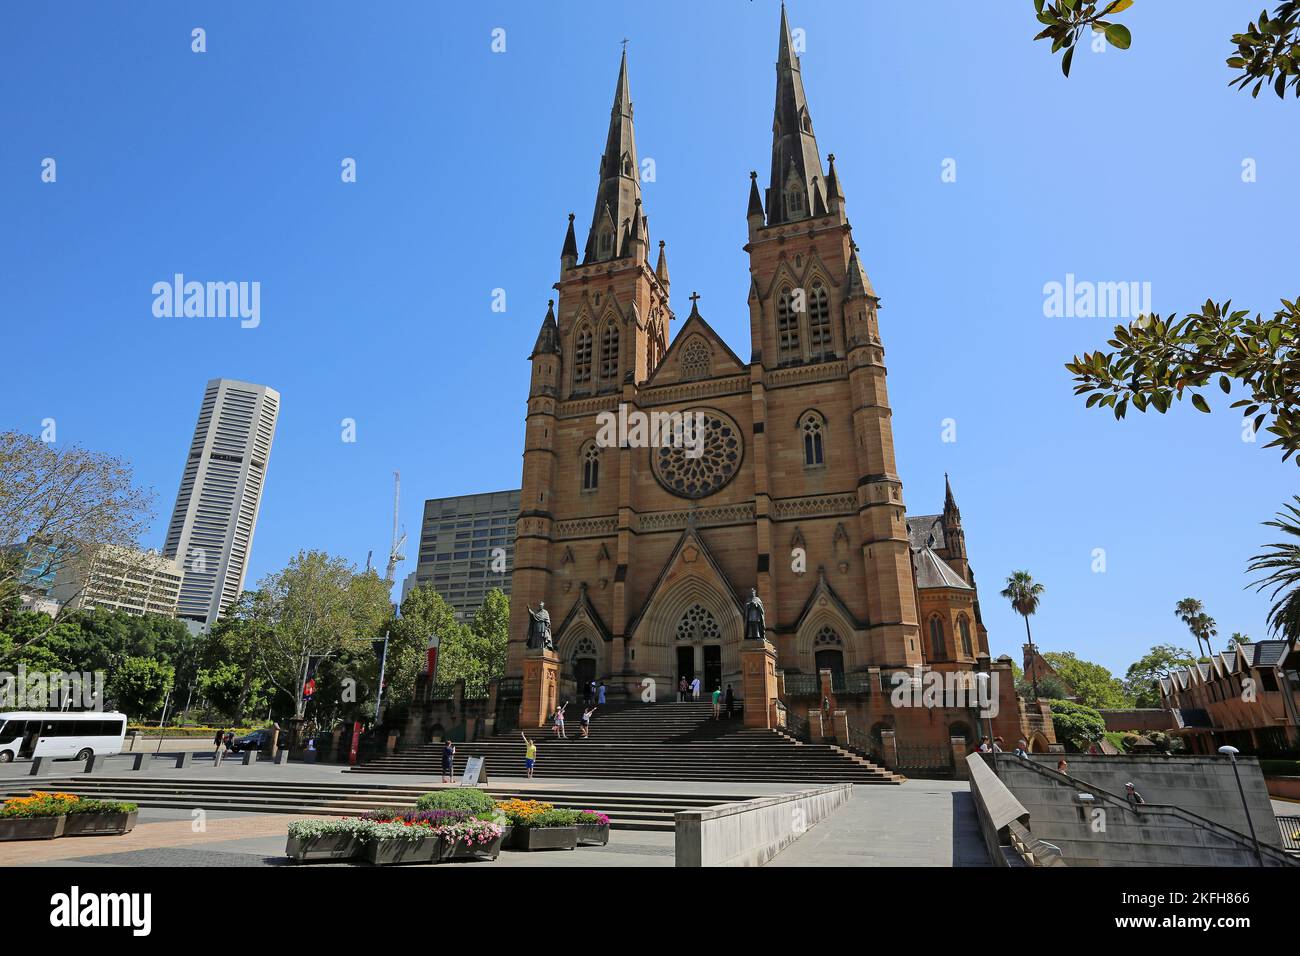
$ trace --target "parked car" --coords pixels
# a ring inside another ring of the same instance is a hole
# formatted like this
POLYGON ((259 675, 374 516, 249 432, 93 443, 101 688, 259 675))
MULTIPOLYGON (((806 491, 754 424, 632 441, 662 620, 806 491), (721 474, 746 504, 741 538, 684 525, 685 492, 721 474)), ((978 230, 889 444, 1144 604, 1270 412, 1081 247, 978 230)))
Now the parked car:
POLYGON ((262 751, 270 748, 272 737, 272 731, 263 729, 254 731, 247 735, 233 739, 231 747, 232 754, 250 750, 262 751))

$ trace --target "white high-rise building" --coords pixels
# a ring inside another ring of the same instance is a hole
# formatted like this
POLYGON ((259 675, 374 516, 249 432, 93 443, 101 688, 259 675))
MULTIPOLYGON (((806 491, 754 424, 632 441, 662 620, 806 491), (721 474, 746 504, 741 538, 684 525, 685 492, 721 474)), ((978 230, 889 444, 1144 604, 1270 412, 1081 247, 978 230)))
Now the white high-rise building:
POLYGON ((237 600, 242 590, 279 410, 280 393, 268 387, 227 379, 214 379, 208 382, 164 546, 164 556, 179 559, 184 572, 175 616, 210 625, 237 600))

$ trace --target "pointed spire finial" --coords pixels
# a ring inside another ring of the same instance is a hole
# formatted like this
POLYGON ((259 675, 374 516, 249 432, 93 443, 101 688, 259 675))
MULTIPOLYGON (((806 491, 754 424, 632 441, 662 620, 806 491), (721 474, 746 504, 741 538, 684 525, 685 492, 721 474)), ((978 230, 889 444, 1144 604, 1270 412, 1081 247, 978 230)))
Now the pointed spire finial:
POLYGON ((692 303, 692 307, 690 315, 698 317, 700 315, 698 309, 698 301, 700 297, 698 293, 693 291, 689 298, 692 303))
POLYGON ((592 221, 583 258, 584 263, 614 259, 627 254, 623 241, 627 233, 618 231, 630 221, 636 201, 641 195, 626 52, 624 48, 620 63, 605 147, 600 163, 600 179, 592 221))
POLYGON ((773 131, 771 181, 767 199, 767 222, 769 226, 819 215, 826 207, 825 184, 821 177, 821 162, 802 81, 799 58, 794 52, 794 45, 784 5, 781 18, 773 131))

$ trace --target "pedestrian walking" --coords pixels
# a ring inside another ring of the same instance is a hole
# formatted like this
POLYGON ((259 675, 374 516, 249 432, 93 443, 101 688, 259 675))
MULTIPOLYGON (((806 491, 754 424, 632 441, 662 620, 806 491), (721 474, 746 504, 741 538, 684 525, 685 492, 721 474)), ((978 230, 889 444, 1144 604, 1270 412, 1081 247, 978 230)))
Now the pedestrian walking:
POLYGON ((1025 758, 1029 757, 1026 748, 1028 743, 1023 739, 1019 739, 1016 747, 1013 752, 1014 756, 1025 758))
POLYGON ((1129 782, 1125 784, 1126 797, 1131 804, 1135 806, 1140 805, 1145 805, 1146 802, 1140 793, 1135 788, 1133 782, 1129 782))
POLYGON ((714 721, 720 719, 721 711, 721 702, 722 692, 720 687, 715 687, 711 694, 712 699, 713 717, 714 721))
POLYGON ((596 706, 592 706, 584 710, 581 719, 581 735, 584 740, 589 737, 591 718, 596 710, 596 706))
POLYGON ((701 684, 700 678, 697 675, 692 681, 690 687, 693 702, 699 700, 701 684))
POLYGON ((224 729, 218 729, 213 739, 214 749, 214 764, 220 765, 222 754, 222 747, 225 733, 224 729))
POLYGON ((444 746, 442 754, 442 783, 454 783, 453 763, 456 749, 451 741, 448 739, 444 741, 444 746))
POLYGON ((732 686, 728 683, 725 694, 725 707, 726 717, 728 720, 732 719, 734 711, 734 696, 732 686))
POLYGON ((529 779, 533 777, 537 753, 537 746, 527 735, 520 732, 526 745, 525 765, 526 775, 529 779))
POLYGON ((604 706, 606 703, 606 684, 602 681, 599 686, 598 691, 598 697, 597 702, 599 706, 604 706))
POLYGON ((980 753, 992 753, 992 747, 989 738, 986 736, 982 738, 978 749, 980 753))
POLYGON ((678 687, 678 698, 679 702, 685 702, 686 698, 688 684, 684 675, 680 677, 678 687))

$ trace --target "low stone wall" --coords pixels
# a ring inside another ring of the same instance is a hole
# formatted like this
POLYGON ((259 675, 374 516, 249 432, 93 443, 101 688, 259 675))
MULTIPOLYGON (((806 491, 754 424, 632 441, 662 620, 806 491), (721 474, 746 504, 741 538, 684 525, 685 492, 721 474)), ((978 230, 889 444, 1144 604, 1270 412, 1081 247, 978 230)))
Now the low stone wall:
POLYGON ((830 786, 679 812, 675 816, 675 858, 677 867, 761 866, 802 835, 809 828, 851 800, 853 789, 851 783, 830 786))
POLYGON ((1117 732, 1136 731, 1140 733, 1148 731, 1163 731, 1173 729, 1175 725, 1172 712, 1159 708, 1143 708, 1139 709, 1103 709, 1099 711, 1104 720, 1106 731, 1117 732))
MULTIPOLYGON (((1264 776, 1265 783, 1269 797, 1300 802, 1300 776, 1264 776)), ((1297 807, 1297 813, 1300 814, 1300 807, 1297 807)))

